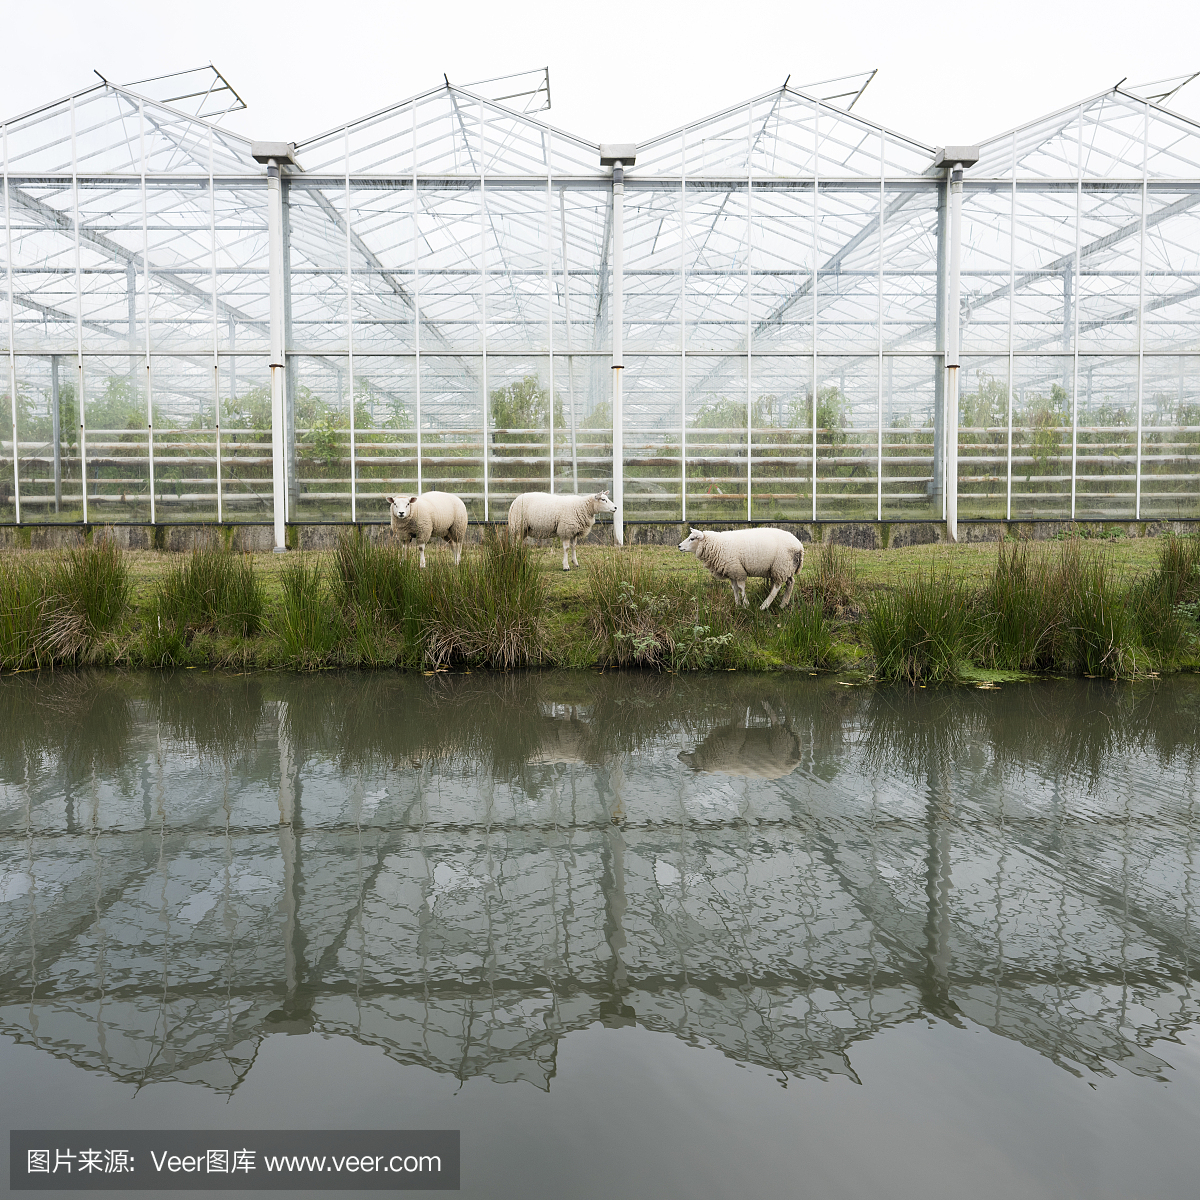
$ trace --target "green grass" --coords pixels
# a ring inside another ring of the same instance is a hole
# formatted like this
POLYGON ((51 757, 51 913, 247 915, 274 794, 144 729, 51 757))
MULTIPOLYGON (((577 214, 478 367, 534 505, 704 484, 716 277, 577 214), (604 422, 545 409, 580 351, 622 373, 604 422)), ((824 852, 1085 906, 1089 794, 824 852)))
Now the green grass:
POLYGON ((899 589, 878 594, 868 602, 864 626, 864 635, 875 662, 875 674, 880 679, 910 683, 957 681, 970 652, 970 601, 966 586, 962 581, 931 567, 916 574, 899 589))
POLYGON ((620 667, 672 672, 708 669, 859 669, 867 677, 925 682, 1037 671, 1133 678, 1157 671, 1200 668, 1200 536, 916 547, 893 551, 857 551, 834 545, 810 546, 792 605, 759 612, 766 582, 749 581, 750 609, 735 609, 729 584, 714 580, 695 558, 666 547, 582 547, 582 569, 563 573, 557 547, 513 547, 501 533, 467 548, 457 569, 446 551, 430 548, 426 571, 393 544, 348 531, 332 552, 245 556, 208 548, 188 555, 120 551, 106 537, 64 555, 22 550, 0 553, 0 669, 13 670, 54 665, 266 667, 305 670, 352 666, 432 670, 456 665, 502 668, 525 666, 620 667))
POLYGON ((188 631, 211 631, 250 637, 260 632, 264 620, 265 598, 255 573, 252 555, 235 553, 215 546, 196 547, 184 564, 170 569, 159 590, 157 612, 165 620, 188 631))

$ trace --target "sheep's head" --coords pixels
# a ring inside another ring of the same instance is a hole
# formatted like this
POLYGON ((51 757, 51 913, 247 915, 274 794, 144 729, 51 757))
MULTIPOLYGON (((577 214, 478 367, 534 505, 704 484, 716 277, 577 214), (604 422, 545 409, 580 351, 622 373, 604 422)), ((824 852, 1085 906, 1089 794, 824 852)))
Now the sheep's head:
POLYGON ((418 498, 415 496, 405 496, 397 495, 387 497, 391 514, 400 519, 404 519, 408 517, 411 504, 418 498))
POLYGON ((684 552, 692 552, 702 543, 706 536, 705 532, 689 529, 689 535, 679 544, 678 549, 684 552))
POLYGON ((607 489, 596 494, 594 498, 597 502, 597 507, 598 511, 613 513, 617 512, 617 506, 611 499, 608 494, 607 489))

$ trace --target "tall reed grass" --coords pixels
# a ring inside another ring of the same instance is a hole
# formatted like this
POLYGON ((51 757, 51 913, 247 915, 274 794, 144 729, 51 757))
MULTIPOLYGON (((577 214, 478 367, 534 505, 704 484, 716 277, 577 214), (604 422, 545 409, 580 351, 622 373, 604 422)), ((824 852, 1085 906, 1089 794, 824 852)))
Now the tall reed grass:
POLYGON ((51 661, 47 648, 43 644, 43 620, 47 588, 46 572, 37 564, 16 557, 0 558, 0 665, 14 671, 40 666, 44 660, 51 661))
POLYGON ((431 560, 425 572, 428 606, 422 629, 427 664, 437 667, 460 663, 505 669, 542 663, 547 654, 545 613, 546 589, 530 547, 510 539, 506 528, 497 532, 488 530, 478 554, 465 555, 457 567, 444 555, 431 560))
POLYGON ((246 637, 254 636, 262 628, 265 609, 264 594, 254 571, 252 555, 239 554, 214 546, 195 547, 186 563, 169 569, 157 596, 157 615, 174 624, 190 630, 206 630, 246 637))
POLYGON ((285 665, 301 670, 314 670, 336 664, 336 653, 347 635, 345 621, 325 583, 320 565, 303 555, 298 555, 283 566, 281 576, 283 598, 276 631, 283 645, 285 665))
POLYGON ((40 638, 51 660, 95 663, 116 654, 115 636, 119 625, 130 609, 132 585, 125 556, 112 538, 97 536, 93 542, 68 551, 50 568, 40 638))
POLYGON ((884 680, 914 683, 952 681, 959 678, 970 651, 969 627, 970 607, 968 593, 962 581, 944 572, 936 572, 932 567, 927 571, 919 571, 897 589, 881 593, 867 604, 864 634, 874 659, 876 676, 884 680))

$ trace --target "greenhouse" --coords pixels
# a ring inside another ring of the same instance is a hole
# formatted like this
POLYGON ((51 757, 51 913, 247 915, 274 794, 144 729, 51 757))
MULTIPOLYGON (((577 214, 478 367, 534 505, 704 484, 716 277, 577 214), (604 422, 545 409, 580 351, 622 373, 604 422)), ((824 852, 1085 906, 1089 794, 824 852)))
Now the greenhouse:
POLYGON ((0 523, 273 522, 281 546, 285 523, 385 521, 388 494, 443 488, 461 494, 474 521, 503 520, 517 492, 614 490, 617 540, 631 522, 946 521, 953 537, 959 520, 1200 518, 1200 126, 1170 109, 1181 79, 1137 88, 1122 84, 975 146, 929 147, 857 115, 854 104, 868 79, 783 87, 639 145, 599 145, 547 125, 549 73, 466 88, 446 82, 403 102, 302 142, 253 142, 222 127, 239 96, 214 68, 123 86, 104 80, 3 124, 2 333, 5 357, 0 523))

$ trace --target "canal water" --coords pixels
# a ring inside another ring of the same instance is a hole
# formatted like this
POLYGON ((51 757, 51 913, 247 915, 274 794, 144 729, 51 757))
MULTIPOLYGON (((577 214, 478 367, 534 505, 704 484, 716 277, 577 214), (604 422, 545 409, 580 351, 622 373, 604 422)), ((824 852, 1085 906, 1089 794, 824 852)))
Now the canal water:
POLYGON ((880 690, 810 675, 468 674, 216 675, 190 671, 167 675, 41 674, 0 679, 0 1102, 6 1129, 461 1129, 462 1194, 473 1197, 1195 1197, 1200 1173, 1199 679, 1187 677, 1135 685, 1059 680, 980 688, 880 690))

